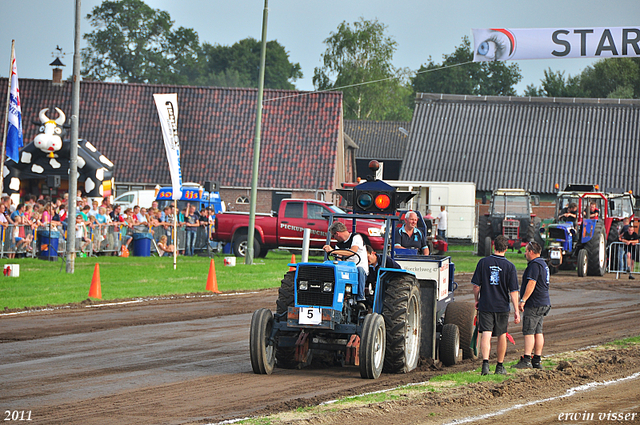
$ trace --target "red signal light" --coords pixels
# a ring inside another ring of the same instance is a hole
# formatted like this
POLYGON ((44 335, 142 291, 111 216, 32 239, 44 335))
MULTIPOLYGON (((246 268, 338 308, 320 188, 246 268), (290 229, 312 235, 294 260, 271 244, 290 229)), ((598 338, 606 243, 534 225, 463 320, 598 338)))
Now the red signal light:
POLYGON ((375 199, 375 206, 381 210, 385 210, 390 206, 391 202, 390 197, 386 194, 379 194, 375 199))

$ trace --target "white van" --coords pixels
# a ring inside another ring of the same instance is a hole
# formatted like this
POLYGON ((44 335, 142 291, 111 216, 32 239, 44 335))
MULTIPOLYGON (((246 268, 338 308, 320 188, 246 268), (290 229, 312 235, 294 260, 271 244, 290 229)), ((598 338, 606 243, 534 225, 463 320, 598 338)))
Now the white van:
POLYGON ((120 205, 123 211, 127 208, 132 208, 137 205, 141 207, 147 208, 151 207, 152 203, 156 198, 156 190, 135 190, 133 191, 128 191, 122 194, 115 198, 113 202, 114 205, 120 205))

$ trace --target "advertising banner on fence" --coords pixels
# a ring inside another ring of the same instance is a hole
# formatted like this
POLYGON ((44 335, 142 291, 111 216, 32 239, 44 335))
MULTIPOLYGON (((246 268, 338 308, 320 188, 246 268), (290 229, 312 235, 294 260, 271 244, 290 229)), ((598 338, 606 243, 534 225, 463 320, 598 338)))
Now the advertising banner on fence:
POLYGON ((179 200, 182 195, 181 190, 182 184, 182 180, 180 164, 180 146, 177 131, 178 113, 177 94, 154 94, 153 96, 159 115, 166 153, 169 164, 170 173, 172 184, 172 199, 179 200))
POLYGON ((619 27, 607 28, 554 28, 532 29, 506 29, 502 28, 480 29, 473 29, 474 45, 474 62, 501 60, 541 59, 560 58, 604 58, 627 57, 640 57, 640 27, 619 27))

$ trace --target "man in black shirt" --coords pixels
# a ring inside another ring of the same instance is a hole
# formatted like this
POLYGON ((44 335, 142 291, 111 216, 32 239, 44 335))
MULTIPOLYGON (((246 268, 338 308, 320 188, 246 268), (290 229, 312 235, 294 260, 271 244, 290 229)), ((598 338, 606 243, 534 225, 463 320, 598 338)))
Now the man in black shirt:
POLYGON ((478 263, 471 281, 473 285, 473 291, 478 312, 478 331, 481 335, 481 353, 483 358, 482 375, 486 375, 490 373, 488 360, 491 348, 491 339, 493 335, 498 338, 497 351, 497 362, 495 374, 507 374, 503 364, 507 346, 507 339, 506 335, 508 324, 510 308, 509 301, 514 305, 514 323, 518 324, 520 320, 520 313, 518 309, 518 280, 515 266, 504 257, 508 246, 508 239, 500 234, 494 241, 494 254, 481 259, 478 263))
POLYGON ((626 230, 620 236, 620 241, 626 245, 625 249, 629 274, 629 279, 635 279, 632 274, 634 267, 634 261, 640 261, 640 255, 639 249, 637 244, 640 240, 640 236, 637 231, 639 226, 639 222, 631 222, 626 230))
POLYGON ((522 318, 524 341, 524 354, 514 368, 522 369, 531 368, 542 369, 541 356, 544 343, 543 328, 543 319, 549 312, 551 307, 549 295, 549 282, 550 272, 544 259, 540 258, 541 246, 535 242, 529 242, 526 247, 525 253, 528 263, 523 276, 520 292, 519 310, 523 313, 522 318))
MULTIPOLYGON (((368 263, 369 265, 369 271, 367 277, 367 283, 371 283, 375 285, 376 280, 379 269, 382 267, 382 254, 377 254, 373 248, 369 245, 366 245, 368 263)), ((387 256, 386 261, 384 268, 392 268, 401 269, 401 266, 396 262, 389 256, 387 256)))

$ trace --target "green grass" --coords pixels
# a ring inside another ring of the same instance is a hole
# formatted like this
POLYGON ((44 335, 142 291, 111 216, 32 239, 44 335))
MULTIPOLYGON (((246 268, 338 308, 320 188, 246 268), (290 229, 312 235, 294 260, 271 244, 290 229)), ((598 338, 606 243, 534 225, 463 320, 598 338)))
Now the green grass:
MULTIPOLYGON (((205 292, 210 262, 209 257, 178 257, 177 270, 173 270, 173 259, 153 257, 99 257, 95 258, 76 258, 73 274, 67 274, 64 258, 51 262, 35 259, 1 259, 0 264, 20 264, 20 277, 0 277, 0 309, 26 308, 82 302, 87 299, 95 265, 99 263, 102 295, 102 300, 108 300, 205 292)), ((269 251, 268 257, 255 259, 253 265, 245 265, 240 257, 235 267, 225 267, 223 263, 224 255, 220 254, 214 257, 218 289, 224 291, 254 290, 278 287, 291 259, 291 254, 286 251, 269 251)), ((470 248, 466 247, 465 252, 450 252, 457 272, 473 272, 480 257, 474 256, 470 248)), ((524 255, 510 252, 506 256, 520 269, 527 267, 524 255)), ((324 259, 319 256, 311 256, 309 261, 320 262, 324 259)), ((452 246, 452 250, 463 251, 457 246, 452 246)))

